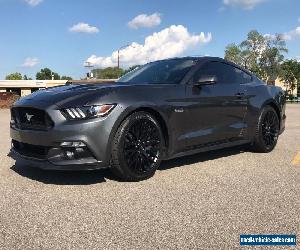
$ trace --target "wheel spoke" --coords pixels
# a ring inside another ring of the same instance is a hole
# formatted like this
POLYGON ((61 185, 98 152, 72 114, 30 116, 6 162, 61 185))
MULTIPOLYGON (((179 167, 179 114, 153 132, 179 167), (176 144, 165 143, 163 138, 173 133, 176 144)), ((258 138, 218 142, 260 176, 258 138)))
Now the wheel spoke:
POLYGON ((124 153, 124 157, 129 168, 136 172, 141 173, 151 170, 155 165, 158 158, 160 154, 160 146, 161 142, 159 130, 155 124, 151 120, 145 119, 141 119, 136 121, 130 126, 124 139, 123 148, 124 153))
POLYGON ((262 124, 262 137, 264 142, 267 147, 272 147, 276 143, 278 135, 279 127, 279 123, 277 117, 277 115, 272 111, 268 111, 265 115, 262 124))

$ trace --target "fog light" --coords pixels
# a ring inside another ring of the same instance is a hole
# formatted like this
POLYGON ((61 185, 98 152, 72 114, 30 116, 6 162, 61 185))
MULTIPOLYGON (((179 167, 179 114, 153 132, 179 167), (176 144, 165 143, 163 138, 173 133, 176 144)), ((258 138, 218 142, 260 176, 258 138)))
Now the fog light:
POLYGON ((75 141, 71 142, 63 142, 59 145, 62 147, 77 147, 75 148, 80 147, 84 147, 86 146, 85 143, 84 143, 80 141, 75 141))

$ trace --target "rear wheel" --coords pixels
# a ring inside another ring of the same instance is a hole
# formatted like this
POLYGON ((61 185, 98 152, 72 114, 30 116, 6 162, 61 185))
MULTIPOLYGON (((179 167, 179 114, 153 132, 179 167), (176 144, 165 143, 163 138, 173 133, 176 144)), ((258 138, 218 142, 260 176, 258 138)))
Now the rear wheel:
POLYGON ((275 110, 271 106, 267 106, 262 110, 258 121, 255 138, 254 137, 253 149, 255 151, 264 153, 272 151, 274 148, 276 146, 279 134, 279 119, 277 114, 275 110))
POLYGON ((153 176, 161 161, 161 157, 163 145, 163 136, 159 124, 153 116, 146 112, 143 111, 134 113, 125 119, 120 126, 114 138, 112 149, 111 171, 122 179, 132 181, 137 181, 149 178, 149 177, 153 176))

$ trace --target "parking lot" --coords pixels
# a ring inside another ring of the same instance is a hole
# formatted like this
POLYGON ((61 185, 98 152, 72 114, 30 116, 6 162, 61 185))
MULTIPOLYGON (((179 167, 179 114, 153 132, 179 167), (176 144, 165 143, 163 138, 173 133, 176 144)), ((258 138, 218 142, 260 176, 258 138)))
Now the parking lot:
POLYGON ((300 149, 300 104, 288 104, 286 130, 280 137, 276 149, 268 154, 260 154, 249 152, 245 147, 241 147, 200 154, 164 162, 153 178, 139 183, 128 183, 115 180, 108 171, 78 172, 49 172, 31 168, 19 164, 15 165, 15 161, 7 156, 10 147, 9 130, 9 110, 0 110, 0 126, 1 130, 0 151, 0 249, 171 249, 185 248, 202 249, 226 249, 239 248, 239 234, 297 234, 299 242, 300 230, 300 166, 297 161, 292 162, 300 149))

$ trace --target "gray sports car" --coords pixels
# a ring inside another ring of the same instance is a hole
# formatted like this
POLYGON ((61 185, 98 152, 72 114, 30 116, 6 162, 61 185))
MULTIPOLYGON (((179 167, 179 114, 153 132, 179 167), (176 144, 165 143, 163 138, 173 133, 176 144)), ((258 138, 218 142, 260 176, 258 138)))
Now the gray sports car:
POLYGON ((152 176, 163 160, 190 154, 248 143, 256 152, 270 152, 275 147, 278 137, 285 127, 285 95, 281 88, 265 84, 250 72, 228 61, 213 57, 184 57, 157 61, 146 64, 130 72, 114 83, 100 84, 72 84, 38 91, 17 101, 11 109, 10 133, 12 140, 12 153, 28 165, 45 169, 66 170, 75 170, 109 168, 118 176, 126 180, 142 180, 152 176))

